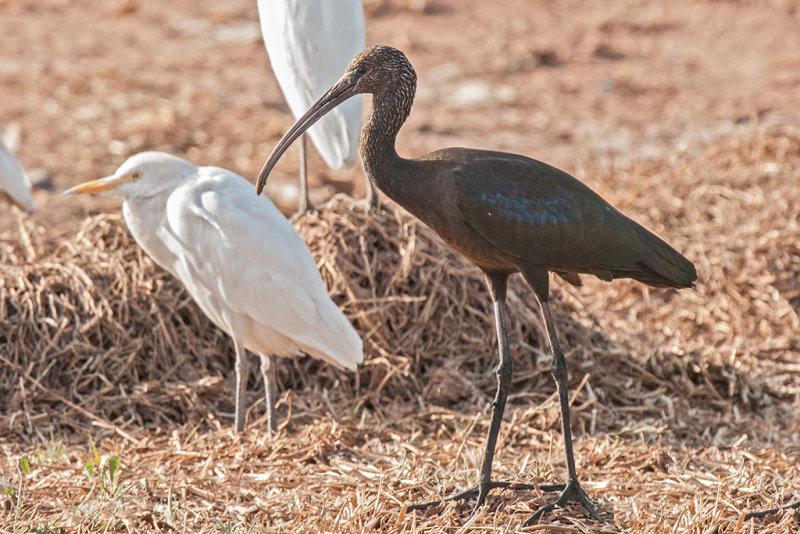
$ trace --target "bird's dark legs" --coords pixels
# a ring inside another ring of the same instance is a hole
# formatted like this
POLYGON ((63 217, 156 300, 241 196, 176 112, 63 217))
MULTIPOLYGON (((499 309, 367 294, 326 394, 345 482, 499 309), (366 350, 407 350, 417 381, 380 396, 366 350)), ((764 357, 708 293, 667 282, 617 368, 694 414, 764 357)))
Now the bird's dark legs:
POLYGON ((576 473, 571 434, 569 407, 567 371, 566 361, 558 339, 547 300, 540 297, 540 304, 553 355, 553 360, 551 371, 556 383, 560 404, 568 474, 568 481, 561 495, 556 501, 537 510, 531 517, 527 519, 524 525, 529 525, 540 518, 543 514, 559 506, 563 507, 568 501, 575 501, 579 503, 596 519, 603 520, 596 506, 581 487, 576 473))
POLYGON ((422 509, 439 504, 446 501, 452 501, 464 499, 477 495, 475 511, 484 503, 489 490, 499 487, 518 489, 534 489, 533 485, 503 483, 491 481, 491 473, 494 454, 507 398, 510 390, 513 368, 508 346, 505 312, 505 300, 508 275, 485 274, 486 279, 493 302, 499 349, 499 358, 500 362, 497 372, 498 385, 492 407, 491 420, 480 470, 480 478, 477 486, 458 494, 442 500, 433 501, 409 506, 408 510, 422 509))
POLYGON ((577 479, 571 435, 568 390, 568 376, 565 358, 557 337, 548 302, 544 301, 540 304, 553 355, 553 361, 550 369, 556 383, 560 405, 568 473, 570 480, 577 479))
POLYGON ((507 281, 507 276, 486 275, 486 277, 493 303, 498 342, 499 356, 499 365, 496 372, 498 383, 495 398, 492 404, 492 412, 489 430, 480 471, 480 479, 478 485, 479 492, 475 506, 475 511, 483 504, 490 489, 492 464, 501 423, 512 379, 513 366, 508 347, 508 343, 505 313, 505 305, 507 281))
POLYGON ((294 217, 298 217, 310 210, 315 210, 309 199, 309 192, 307 170, 307 134, 300 135, 299 152, 299 177, 300 181, 299 194, 299 201, 298 210, 294 217))
POLYGON ((247 378, 247 367, 246 356, 244 347, 239 341, 234 338, 235 358, 236 356, 235 369, 235 432, 240 433, 244 431, 245 423, 245 394, 247 378))
POLYGON ((745 521, 755 518, 762 518, 768 515, 774 514, 784 510, 795 509, 800 509, 800 501, 796 501, 780 507, 770 509, 747 513, 745 516, 745 521))
POLYGON ((261 354, 261 371, 265 392, 265 398, 267 425, 267 430, 268 436, 271 436, 274 429, 273 415, 275 400, 275 364, 273 356, 261 354))

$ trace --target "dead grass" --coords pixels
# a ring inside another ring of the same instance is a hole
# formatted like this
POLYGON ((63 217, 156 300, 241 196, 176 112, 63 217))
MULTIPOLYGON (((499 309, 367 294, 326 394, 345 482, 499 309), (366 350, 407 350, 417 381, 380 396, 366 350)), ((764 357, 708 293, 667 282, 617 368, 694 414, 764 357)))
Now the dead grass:
MULTIPOLYGON (((45 229, 25 226, 37 258, 30 263, 16 234, 0 241, 0 351, 2 482, 8 489, 0 513, 5 531, 300 532, 421 532, 514 531, 546 495, 506 491, 490 495, 489 504, 471 518, 470 502, 404 514, 402 504, 444 496, 475 483, 494 385, 495 343, 488 297, 479 274, 405 213, 371 215, 343 199, 297 223, 333 295, 366 337, 367 359, 357 379, 306 358, 280 366, 280 379, 293 393, 284 397, 283 414, 292 418, 277 438, 266 440, 259 420, 242 436, 231 436, 232 358, 230 342, 202 316, 177 282, 157 268, 137 248, 116 214, 86 219, 75 236, 53 249, 44 242, 45 229), (92 457, 89 434, 103 454, 123 459, 115 483, 102 484, 83 467, 92 457), (30 456, 30 474, 18 468, 22 455, 30 456)), ((592 522, 576 509, 552 513, 529 532, 789 532, 799 527, 796 509, 744 523, 743 513, 800 499, 800 422, 800 340, 800 136, 797 131, 750 131, 695 158, 676 157, 620 169, 586 169, 585 179, 626 212, 663 235, 697 264, 700 280, 694 291, 651 291, 634 282, 587 282, 578 289, 555 282, 554 300, 560 334, 568 350, 579 475, 610 520, 609 526, 592 522)), ((495 460, 496 479, 543 483, 561 480, 564 470, 558 414, 538 313, 531 292, 517 279, 510 294, 509 313, 515 381, 495 460)), ((251 420, 263 412, 253 376, 251 420)))

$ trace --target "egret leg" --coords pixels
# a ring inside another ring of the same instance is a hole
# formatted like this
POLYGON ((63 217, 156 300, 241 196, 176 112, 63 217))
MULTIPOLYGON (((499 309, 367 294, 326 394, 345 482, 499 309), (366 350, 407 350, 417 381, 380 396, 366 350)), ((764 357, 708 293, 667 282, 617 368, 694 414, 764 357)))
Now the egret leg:
POLYGON ((36 253, 24 223, 23 212, 16 206, 12 204, 11 211, 14 212, 17 221, 20 238, 20 242, 25 252, 27 261, 32 264, 36 258, 36 253))
POLYGON ((568 474, 568 481, 562 493, 556 501, 540 508, 526 520, 523 526, 531 525, 545 513, 554 509, 559 506, 564 507, 567 502, 574 501, 580 504, 596 519, 604 521, 600 515, 597 507, 590 499, 580 485, 576 472, 572 442, 569 409, 567 370, 566 361, 557 336, 547 299, 539 297, 540 304, 553 355, 553 360, 551 371, 556 383, 560 404, 568 474))
POLYGON ((267 423, 267 432, 270 437, 275 429, 273 415, 276 396, 275 391, 275 364, 273 356, 261 354, 261 371, 265 392, 265 399, 267 423))
POLYGON ((380 206, 379 200, 379 196, 376 188, 372 181, 366 172, 363 172, 362 176, 363 176, 365 181, 366 195, 364 201, 367 202, 370 208, 378 209, 380 206))
POLYGON ((313 211, 314 208, 310 201, 309 192, 307 170, 307 134, 300 135, 299 152, 299 177, 300 181, 299 200, 298 210, 294 217, 295 219, 308 211, 313 211))
POLYGON ((247 376, 247 366, 245 350, 243 345, 234 337, 234 344, 236 360, 235 367, 236 378, 235 393, 235 432, 240 433, 244 431, 246 414, 245 413, 245 395, 247 376))
POLYGON ((362 175, 364 179, 366 194, 365 192, 365 197, 361 202, 365 203, 369 209, 375 209, 376 211, 382 209, 392 215, 393 211, 385 205, 381 205, 380 196, 376 187, 372 180, 370 178, 364 166, 364 161, 361 157, 361 163, 362 175))

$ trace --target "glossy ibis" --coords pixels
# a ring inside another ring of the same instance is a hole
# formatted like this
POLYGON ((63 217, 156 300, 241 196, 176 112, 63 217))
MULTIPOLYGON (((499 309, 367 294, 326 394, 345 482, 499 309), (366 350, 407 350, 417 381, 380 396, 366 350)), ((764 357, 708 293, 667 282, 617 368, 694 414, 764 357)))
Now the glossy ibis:
MULTIPOLYGON (((493 405, 489 431, 477 487, 452 498, 462 498, 477 494, 476 508, 482 505, 490 488, 508 486, 491 480, 491 468, 498 433, 511 381, 512 369, 505 324, 505 301, 508 276, 519 271, 533 290, 540 305, 553 356, 551 369, 558 391, 564 435, 568 480, 559 498, 529 518, 530 523, 547 511, 576 500, 598 519, 600 514, 580 485, 576 474, 569 421, 567 369, 548 302, 550 270, 574 285, 580 284, 580 274, 589 274, 608 281, 618 278, 632 278, 656 287, 691 287, 696 277, 695 266, 665 242, 617 210, 573 176, 546 164, 517 154, 452 147, 412 159, 401 158, 395 151, 395 136, 410 113, 416 86, 416 73, 402 52, 387 46, 375 46, 362 51, 350 63, 344 75, 286 132, 266 161, 258 177, 257 190, 260 194, 268 175, 284 151, 309 126, 340 103, 358 93, 373 94, 372 111, 362 129, 360 145, 365 168, 377 187, 439 234, 443 240, 482 269, 493 301, 499 348, 498 386, 493 405)), ((434 503, 414 506, 420 508, 434 503)))
MULTIPOLYGON (((361 0, 258 0, 259 15, 263 38, 273 70, 292 113, 297 119, 313 103, 315 98, 336 81, 351 58, 365 47, 365 22, 361 0)), ((335 169, 352 166, 356 158, 362 114, 362 98, 359 97, 344 104, 322 119, 307 133, 328 167, 335 169)), ((298 214, 307 211, 311 205, 308 196, 306 150, 305 135, 300 142, 300 190, 298 214)), ((372 204, 378 201, 371 181, 365 176, 367 199, 372 204)))
POLYGON ((246 383, 245 348, 259 354, 265 389, 268 426, 272 429, 271 355, 291 357, 303 352, 338 367, 354 370, 363 358, 361 340, 345 316, 330 299, 310 251, 295 229, 267 198, 254 196, 249 181, 220 167, 198 167, 185 160, 165 153, 145 152, 131 157, 111 176, 79 185, 68 190, 64 195, 113 191, 124 197, 123 212, 126 223, 137 242, 157 264, 179 279, 208 318, 233 338, 236 356, 235 431, 242 432, 245 424, 244 394, 246 383))

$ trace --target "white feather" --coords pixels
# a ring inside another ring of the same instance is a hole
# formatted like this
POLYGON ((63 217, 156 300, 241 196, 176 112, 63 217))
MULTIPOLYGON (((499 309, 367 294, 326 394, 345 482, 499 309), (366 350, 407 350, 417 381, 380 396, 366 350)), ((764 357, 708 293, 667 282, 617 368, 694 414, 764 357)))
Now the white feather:
POLYGON ((35 211, 35 205, 31 190, 31 185, 29 179, 22 166, 16 157, 6 145, 0 134, 0 193, 5 193, 14 204, 31 213, 35 211))
POLYGON ((252 184, 240 176, 219 167, 197 167, 182 159, 162 153, 143 153, 129 159, 117 172, 116 177, 140 171, 143 178, 120 186, 117 191, 127 197, 123 205, 125 220, 137 242, 158 264, 180 279, 192 297, 211 320, 251 351, 264 355, 295 356, 302 351, 339 367, 354 369, 363 358, 361 340, 345 316, 330 299, 312 256, 305 243, 291 224, 266 197, 255 195, 252 184))
MULTIPOLYGON (((351 59, 365 47, 365 23, 361 0, 257 0, 263 37, 273 70, 293 115, 298 118, 340 77, 351 59)), ((327 165, 334 170, 354 163, 358 147, 363 97, 352 98, 331 111, 308 130, 310 138, 327 165)))

